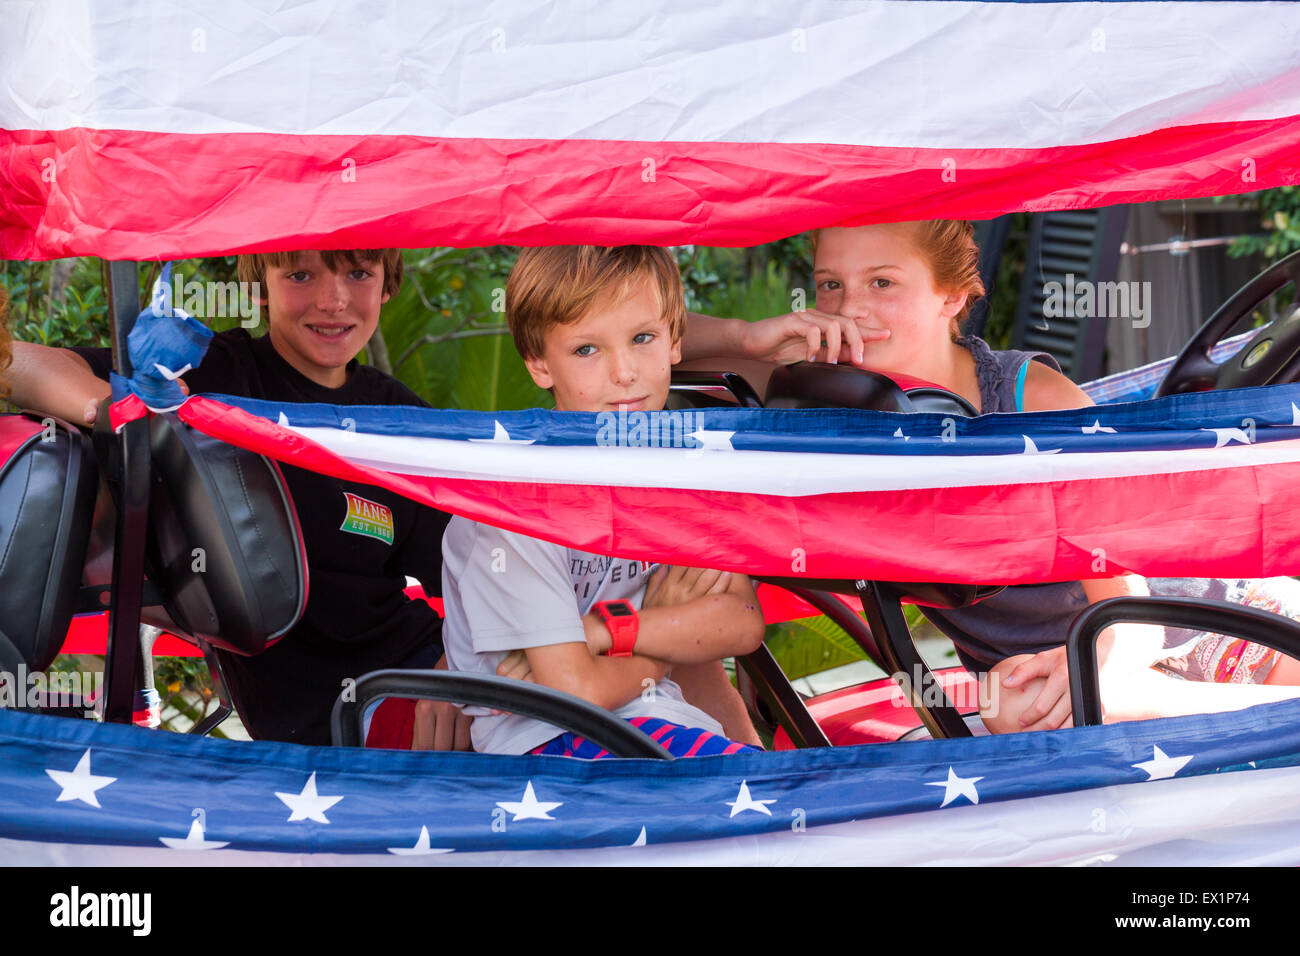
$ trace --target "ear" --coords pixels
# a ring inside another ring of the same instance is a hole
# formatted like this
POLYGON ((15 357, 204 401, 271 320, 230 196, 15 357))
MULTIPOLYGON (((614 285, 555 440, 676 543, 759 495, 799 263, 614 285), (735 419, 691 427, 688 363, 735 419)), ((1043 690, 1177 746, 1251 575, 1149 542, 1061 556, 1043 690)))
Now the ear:
POLYGON ((681 340, 680 338, 674 341, 670 352, 670 365, 675 365, 681 362, 681 340))
POLYGON ((524 363, 537 387, 544 389, 550 389, 554 387, 554 381, 547 368, 545 360, 540 357, 524 358, 524 363))
POLYGON ((952 318, 958 314, 967 301, 969 293, 965 291, 953 291, 945 294, 944 304, 941 309, 941 314, 946 318, 952 318))

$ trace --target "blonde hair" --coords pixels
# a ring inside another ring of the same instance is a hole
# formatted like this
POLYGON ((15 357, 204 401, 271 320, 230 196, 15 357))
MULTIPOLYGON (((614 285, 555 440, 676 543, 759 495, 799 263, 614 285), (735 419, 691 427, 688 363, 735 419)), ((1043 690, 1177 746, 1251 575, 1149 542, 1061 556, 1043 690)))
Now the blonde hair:
POLYGON ((584 245, 528 248, 522 251, 507 280, 505 302, 507 321, 519 354, 527 360, 543 355, 546 335, 553 327, 577 322, 594 306, 608 299, 620 304, 647 282, 655 293, 661 316, 668 322, 674 343, 683 337, 687 318, 681 277, 671 254, 661 247, 638 245, 606 247, 584 245))
MULTIPOLYGON (((969 315, 970 309, 986 292, 979 270, 979 250, 974 238, 974 226, 970 221, 936 219, 916 222, 891 224, 907 230, 917 249, 926 260, 933 275, 935 287, 943 292, 966 292, 966 299, 960 310, 950 321, 950 338, 955 341, 960 335, 960 323, 969 315)), ((810 240, 814 258, 821 229, 811 231, 810 240)))
MULTIPOLYGON (((403 262, 400 249, 374 249, 370 250, 323 250, 319 252, 326 268, 337 273, 344 267, 356 268, 368 263, 381 263, 384 270, 383 293, 393 297, 400 289, 403 276, 403 262)), ((240 281, 246 283, 258 282, 264 287, 267 267, 281 268, 292 265, 299 251, 248 254, 237 256, 237 273, 240 281)))

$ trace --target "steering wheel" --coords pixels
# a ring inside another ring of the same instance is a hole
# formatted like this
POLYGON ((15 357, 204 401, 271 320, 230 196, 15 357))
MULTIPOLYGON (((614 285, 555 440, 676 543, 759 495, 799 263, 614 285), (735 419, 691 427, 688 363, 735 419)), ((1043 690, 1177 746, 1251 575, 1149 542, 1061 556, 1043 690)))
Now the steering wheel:
POLYGON ((1300 380, 1300 297, 1290 313, 1259 329, 1236 355, 1219 365, 1210 358, 1211 349, 1229 330, 1279 290, 1292 283, 1300 290, 1300 252, 1296 252, 1276 263, 1241 288, 1212 315, 1181 351, 1154 393, 1154 397, 1206 390, 1258 386, 1300 380))

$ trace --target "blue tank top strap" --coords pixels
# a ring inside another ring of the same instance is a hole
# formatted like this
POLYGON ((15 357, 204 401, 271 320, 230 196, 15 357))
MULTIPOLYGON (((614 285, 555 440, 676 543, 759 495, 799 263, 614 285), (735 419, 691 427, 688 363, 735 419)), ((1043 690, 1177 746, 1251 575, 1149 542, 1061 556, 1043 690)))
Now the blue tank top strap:
POLYGON ((1023 399, 1025 382, 1029 365, 1029 361, 1025 361, 1021 366, 1016 378, 1015 389, 1015 412, 1023 411, 1023 399))

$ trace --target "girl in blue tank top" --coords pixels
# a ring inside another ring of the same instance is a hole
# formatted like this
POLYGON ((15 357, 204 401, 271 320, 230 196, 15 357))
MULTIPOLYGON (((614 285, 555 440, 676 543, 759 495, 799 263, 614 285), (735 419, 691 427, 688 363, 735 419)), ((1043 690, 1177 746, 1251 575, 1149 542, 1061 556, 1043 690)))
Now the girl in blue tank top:
MULTIPOLYGON (((967 399, 980 413, 1055 410, 1094 404, 1046 352, 993 351, 980 337, 959 335, 959 324, 973 301, 984 294, 972 226, 965 221, 935 221, 824 229, 813 232, 816 311, 851 318, 861 330, 889 336, 866 342, 862 366, 884 373, 901 373, 939 384, 967 399)), ((922 610, 954 643, 966 667, 991 681, 984 721, 992 732, 1058 728, 1072 723, 1064 643, 1073 617, 1087 604, 1113 597, 1150 594, 1202 596, 1253 604, 1300 619, 1300 583, 1287 577, 1265 580, 1145 579, 1133 574, 1084 581, 1012 586, 971 608, 922 610)), ((1104 631, 1098 645, 1107 720, 1119 720, 1236 709, 1300 694, 1300 663, 1263 647, 1224 636, 1159 626, 1119 623, 1104 631)))

